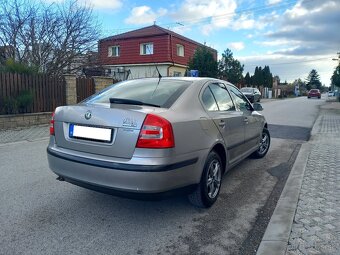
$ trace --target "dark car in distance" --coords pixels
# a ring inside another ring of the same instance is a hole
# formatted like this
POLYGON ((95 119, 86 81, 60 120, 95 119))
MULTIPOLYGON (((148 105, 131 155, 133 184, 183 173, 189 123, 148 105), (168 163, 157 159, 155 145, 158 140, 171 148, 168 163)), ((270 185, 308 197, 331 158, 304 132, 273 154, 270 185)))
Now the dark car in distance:
POLYGON ((314 97, 318 98, 319 100, 321 97, 321 93, 319 89, 312 89, 308 92, 308 96, 307 94, 308 99, 314 97))
POLYGON ((261 97, 261 93, 257 88, 245 87, 244 87, 239 90, 248 98, 248 99, 251 103, 258 102, 260 102, 261 97))

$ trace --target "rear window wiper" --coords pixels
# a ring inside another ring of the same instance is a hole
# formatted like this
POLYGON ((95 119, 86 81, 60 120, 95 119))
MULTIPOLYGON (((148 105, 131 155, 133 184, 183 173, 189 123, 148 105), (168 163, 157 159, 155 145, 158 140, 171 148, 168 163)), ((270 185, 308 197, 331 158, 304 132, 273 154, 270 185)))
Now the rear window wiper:
POLYGON ((110 103, 117 104, 122 104, 139 105, 143 105, 157 107, 162 107, 159 105, 153 104, 140 101, 136 100, 127 99, 117 98, 110 98, 110 103))

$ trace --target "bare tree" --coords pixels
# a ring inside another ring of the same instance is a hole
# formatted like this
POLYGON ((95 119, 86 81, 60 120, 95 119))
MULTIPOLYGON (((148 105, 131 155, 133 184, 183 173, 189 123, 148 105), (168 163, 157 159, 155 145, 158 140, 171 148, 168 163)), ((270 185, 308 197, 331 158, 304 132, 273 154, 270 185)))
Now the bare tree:
POLYGON ((77 0, 73 0, 67 1, 61 4, 53 3, 48 5, 44 3, 31 0, 0 0, 0 46, 6 49, 8 56, 19 62, 29 65, 37 66, 41 72, 60 74, 71 67, 72 62, 87 52, 94 49, 99 36, 98 25, 92 14, 92 9, 87 6, 80 5, 77 0))

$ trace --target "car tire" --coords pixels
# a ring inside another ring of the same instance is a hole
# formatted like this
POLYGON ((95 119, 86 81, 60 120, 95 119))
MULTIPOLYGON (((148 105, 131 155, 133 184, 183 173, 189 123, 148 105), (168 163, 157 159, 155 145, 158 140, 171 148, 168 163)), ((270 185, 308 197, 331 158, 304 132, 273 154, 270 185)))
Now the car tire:
POLYGON ((253 158, 263 158, 267 153, 269 149, 270 145, 271 137, 270 139, 270 134, 268 130, 269 129, 264 128, 262 134, 260 144, 258 150, 257 150, 250 156, 253 158))
POLYGON ((208 156, 206 161, 204 167, 200 182, 192 193, 188 195, 189 200, 194 206, 202 208, 208 208, 212 206, 216 201, 220 191, 223 171, 223 167, 221 159, 219 155, 215 151, 211 151, 208 156))

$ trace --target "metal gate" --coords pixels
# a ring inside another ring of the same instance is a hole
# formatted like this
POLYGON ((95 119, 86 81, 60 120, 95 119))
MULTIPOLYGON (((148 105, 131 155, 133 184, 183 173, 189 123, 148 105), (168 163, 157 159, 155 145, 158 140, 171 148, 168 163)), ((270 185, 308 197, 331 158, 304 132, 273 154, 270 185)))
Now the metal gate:
POLYGON ((86 98, 94 94, 95 92, 95 85, 94 80, 93 78, 79 77, 77 78, 76 79, 77 100, 77 104, 78 103, 82 101, 86 98))

